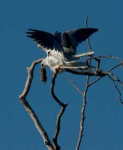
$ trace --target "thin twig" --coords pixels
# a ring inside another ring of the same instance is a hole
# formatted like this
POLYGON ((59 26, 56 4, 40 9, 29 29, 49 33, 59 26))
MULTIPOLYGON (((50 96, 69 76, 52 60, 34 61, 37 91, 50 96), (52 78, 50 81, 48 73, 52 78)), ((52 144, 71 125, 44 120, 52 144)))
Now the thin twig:
POLYGON ((116 68, 122 65, 123 65, 123 63, 120 63, 110 69, 110 70, 107 71, 110 72, 116 68))
POLYGON ((85 114, 86 106, 87 100, 86 102, 86 97, 88 89, 89 80, 89 76, 87 76, 86 85, 85 92, 84 90, 83 97, 83 103, 81 112, 81 116, 80 127, 79 136, 76 148, 76 150, 79 150, 80 149, 80 145, 82 141, 83 134, 84 128, 85 114))
POLYGON ((115 80, 115 81, 119 83, 123 86, 123 82, 118 79, 120 78, 117 77, 112 73, 109 72, 106 74, 112 76, 115 80))
MULTIPOLYGON (((122 65, 122 63, 120 63, 118 64, 107 71, 107 75, 109 71, 110 72, 116 68, 122 65)), ((98 78, 89 84, 88 87, 100 80, 102 77, 105 77, 103 76, 102 76, 98 78)))
MULTIPOLYGON (((84 128, 85 114, 86 105, 87 101, 86 103, 86 97, 88 89, 89 80, 89 76, 87 74, 86 85, 85 90, 83 94, 83 103, 81 111, 81 116, 80 127, 79 136, 76 148, 76 150, 79 150, 80 149, 80 145, 82 141, 82 139, 84 128)), ((91 45, 90 47, 89 37, 87 40, 87 43, 89 51, 91 51, 91 45)), ((88 16, 86 19, 85 25, 88 29, 88 24, 87 26, 88 20, 88 16)), ((91 61, 88 61, 89 67, 91 65, 91 61)), ((89 71, 90 73, 90 68, 89 71)))
MULTIPOLYGON (((78 141, 76 148, 76 150, 80 150, 79 149, 81 143, 82 137, 84 127, 83 124, 84 126, 85 114, 85 108, 86 104, 86 100, 87 99, 83 99, 83 103, 82 109, 81 113, 82 112, 81 118, 82 117, 81 119, 80 126, 79 136, 78 141)), ((74 84, 72 80, 68 77, 68 79, 71 84, 83 97, 84 98, 86 96, 85 93, 84 91, 84 93, 79 89, 77 85, 74 84)))
POLYGON ((123 104, 123 102, 121 98, 121 93, 117 85, 116 84, 114 79, 109 75, 108 76, 111 80, 113 83, 116 90, 118 94, 118 98, 121 104, 123 104))
POLYGON ((89 87, 94 84, 98 81, 103 77, 105 76, 102 76, 96 79, 92 82, 88 84, 88 88, 89 87))
MULTIPOLYGON (((81 116, 82 118, 81 117, 80 128, 78 141, 76 148, 76 150, 80 150, 79 149, 81 142, 84 128, 85 112, 86 100, 86 92, 83 93, 78 87, 78 86, 74 84, 72 80, 68 77, 68 79, 71 84, 83 97, 83 104, 81 112, 82 114, 81 116)), ((86 89, 85 92, 87 90, 87 86, 86 85, 86 89)), ((87 75, 87 77, 88 77, 88 76, 87 75)), ((88 82, 88 79, 87 80, 88 82)))
POLYGON ((119 60, 122 64, 123 66, 123 60, 120 59, 116 57, 112 56, 93 56, 95 57, 90 57, 86 60, 86 64, 89 60, 93 59, 102 58, 107 58, 119 60))
MULTIPOLYGON (((87 42, 88 48, 90 52, 92 51, 91 48, 89 39, 88 37, 87 42)), ((86 28, 88 28, 88 20, 89 16, 87 16, 85 23, 86 28)))
POLYGON ((43 139, 46 146, 47 146, 48 150, 54 150, 53 146, 46 132, 38 118, 34 111, 27 101, 26 98, 31 86, 32 81, 33 77, 34 70, 35 66, 43 60, 44 59, 40 59, 38 60, 33 62, 31 66, 27 69, 28 73, 27 81, 26 82, 25 87, 21 95, 19 95, 19 98, 24 107, 30 116, 39 132, 43 139))
POLYGON ((68 77, 67 77, 72 86, 82 95, 83 95, 83 92, 77 87, 78 86, 74 84, 72 80, 68 77))

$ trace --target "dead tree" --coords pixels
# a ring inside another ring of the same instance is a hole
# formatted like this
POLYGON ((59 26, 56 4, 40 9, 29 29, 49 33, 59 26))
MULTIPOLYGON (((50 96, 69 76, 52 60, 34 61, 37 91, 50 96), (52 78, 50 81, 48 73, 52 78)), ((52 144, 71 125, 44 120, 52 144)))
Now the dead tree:
MULTIPOLYGON (((87 59, 86 62, 87 66, 85 67, 67 68, 66 66, 66 71, 73 74, 79 75, 83 76, 81 75, 87 76, 86 82, 85 89, 86 90, 82 91, 74 84, 72 80, 68 77, 68 79, 72 86, 82 95, 83 99, 83 103, 81 111, 81 115, 80 128, 78 140, 76 147, 76 150, 78 150, 80 149, 80 145, 82 141, 83 137, 84 124, 85 118, 85 113, 87 98, 86 100, 88 89, 94 84, 100 80, 105 77, 108 77, 111 81, 113 84, 118 94, 118 98, 121 104, 123 104, 122 100, 121 99, 121 92, 119 88, 118 84, 123 87, 123 83, 116 75, 112 73, 113 70, 119 67, 122 67, 123 63, 123 62, 121 59, 111 56, 95 56, 87 59), (114 59, 120 62, 108 70, 106 71, 99 68, 100 64, 103 60, 104 59, 114 59), (96 76, 98 78, 93 81, 91 83, 89 79, 92 77, 92 76, 96 76), (92 66, 92 61, 96 61, 97 63, 97 65, 96 66, 92 66)), ((23 91, 21 95, 19 95, 19 98, 21 102, 33 121, 36 127, 43 139, 45 144, 48 149, 49 150, 60 150, 60 147, 57 141, 59 134, 61 126, 61 123, 60 123, 62 116, 66 110, 67 104, 62 102, 55 94, 54 90, 55 86, 56 78, 58 75, 60 67, 63 67, 61 66, 59 67, 56 73, 53 73, 51 88, 51 94, 54 99, 61 107, 61 109, 57 116, 56 125, 56 130, 52 139, 52 141, 50 140, 46 131, 42 125, 41 120, 40 122, 36 114, 30 105, 27 101, 26 98, 30 90, 33 79, 34 69, 36 65, 40 63, 43 59, 43 58, 33 62, 32 65, 28 68, 27 69, 28 75, 24 90, 23 91)), ((46 81, 47 77, 46 76, 46 71, 44 71, 44 76, 42 77, 42 81, 46 81)), ((89 51, 91 51, 90 43, 89 42, 89 38, 87 41, 89 51)), ((88 17, 86 20, 86 28, 87 26, 87 21, 88 17)))

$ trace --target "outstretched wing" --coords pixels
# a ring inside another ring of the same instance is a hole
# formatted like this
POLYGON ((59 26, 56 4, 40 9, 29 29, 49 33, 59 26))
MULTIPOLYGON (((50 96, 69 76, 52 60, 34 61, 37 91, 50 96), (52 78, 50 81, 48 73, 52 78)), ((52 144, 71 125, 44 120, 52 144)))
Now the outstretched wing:
POLYGON ((78 44, 82 42, 88 38, 94 33, 98 31, 98 29, 92 28, 82 28, 78 29, 75 29, 68 31, 65 32, 68 34, 71 41, 71 45, 70 48, 64 47, 64 51, 68 54, 71 54, 69 55, 74 54, 75 56, 76 52, 76 49, 78 45, 78 44))
POLYGON ((85 40, 91 36, 91 34, 92 34, 98 31, 98 29, 92 28, 81 28, 79 29, 75 29, 65 32, 68 33, 69 37, 73 40, 74 40, 79 43, 83 42, 85 40))
POLYGON ((62 47, 60 43, 55 36, 47 32, 39 30, 31 29, 27 29, 30 31, 26 32, 27 33, 27 37, 31 38, 36 42, 38 43, 38 47, 42 48, 41 49, 46 51, 46 52, 50 50, 56 50, 60 52, 62 51, 62 47))

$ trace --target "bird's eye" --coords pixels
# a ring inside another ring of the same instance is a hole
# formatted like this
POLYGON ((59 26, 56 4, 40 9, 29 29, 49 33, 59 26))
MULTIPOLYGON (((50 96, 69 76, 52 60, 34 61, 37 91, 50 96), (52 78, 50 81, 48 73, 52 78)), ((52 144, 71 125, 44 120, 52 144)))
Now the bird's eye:
POLYGON ((42 62, 41 66, 43 67, 44 66, 42 62))
POLYGON ((48 56, 50 53, 50 51, 48 51, 48 56))

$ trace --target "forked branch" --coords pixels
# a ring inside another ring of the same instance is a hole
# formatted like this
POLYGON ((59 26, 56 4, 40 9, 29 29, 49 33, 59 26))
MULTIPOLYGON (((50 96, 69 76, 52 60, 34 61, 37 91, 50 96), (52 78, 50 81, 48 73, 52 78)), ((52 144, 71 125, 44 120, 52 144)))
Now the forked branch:
MULTIPOLYGON (((121 99, 121 93, 119 88, 116 83, 119 83, 123 88, 123 82, 116 76, 112 73, 110 72, 120 66, 123 66, 123 61, 120 59, 116 57, 110 56, 90 56, 86 61, 87 66, 76 67, 66 66, 65 67, 61 66, 55 71, 57 72, 53 74, 51 89, 51 94, 52 96, 59 106, 61 106, 61 109, 57 116, 56 123, 56 130, 53 139, 53 145, 51 142, 47 134, 47 133, 43 127, 36 114, 32 108, 27 101, 26 98, 28 94, 32 83, 34 70, 35 66, 43 60, 44 58, 34 61, 30 67, 28 68, 27 69, 28 75, 24 90, 23 91, 19 98, 24 107, 30 116, 39 132, 43 139, 45 144, 48 149, 49 150, 60 150, 60 146, 58 144, 58 137, 60 132, 61 124, 61 119, 63 114, 64 114, 67 104, 60 101, 57 97, 54 92, 55 84, 56 79, 59 71, 59 69, 64 69, 68 72, 78 75, 85 75, 87 76, 85 89, 83 93, 75 84, 74 84, 70 78, 69 77, 69 81, 83 97, 83 103, 81 111, 81 115, 80 128, 78 140, 76 148, 76 150, 78 150, 80 149, 80 145, 82 141, 83 133, 84 129, 85 113, 86 105, 87 101, 86 99, 88 88, 94 84, 102 78, 106 76, 108 76, 111 81, 113 82, 114 86, 118 93, 118 97, 122 105, 123 103, 121 99), (106 71, 99 69, 100 65, 100 60, 102 60, 102 58, 109 58, 117 60, 121 62, 115 66, 114 66, 107 71, 106 71), (95 76, 99 77, 95 80, 89 83, 89 80, 90 76, 95 76), (91 61, 92 61, 95 60, 97 61, 97 67, 91 66, 91 61)), ((47 76, 46 77, 46 72, 43 67, 43 69, 41 71, 44 73, 42 77, 42 81, 45 82, 46 82, 47 76)), ((91 48, 90 43, 88 38, 87 41, 89 51, 91 51, 91 48)), ((86 26, 87 28, 87 24, 88 18, 87 16, 86 22, 86 26)))
POLYGON ((19 97, 20 100, 26 110, 30 116, 39 132, 43 139, 46 146, 47 146, 48 150, 54 150, 53 146, 47 134, 47 133, 43 127, 36 114, 32 108, 29 104, 26 99, 28 93, 30 89, 33 77, 34 70, 35 66, 43 60, 44 59, 40 59, 38 60, 33 62, 31 66, 28 68, 27 67, 28 75, 27 80, 25 86, 25 87, 22 93, 19 97))

